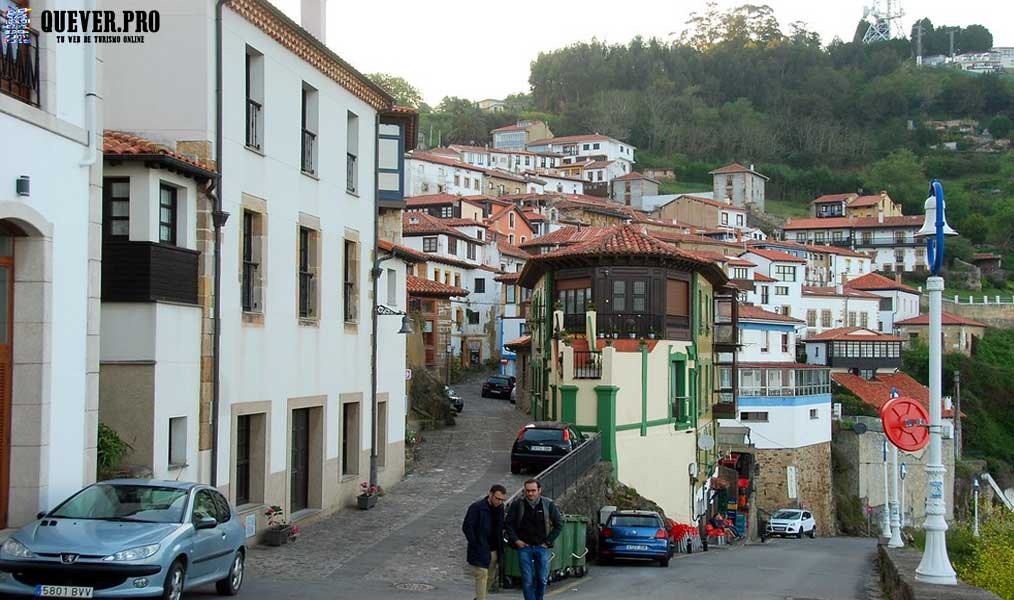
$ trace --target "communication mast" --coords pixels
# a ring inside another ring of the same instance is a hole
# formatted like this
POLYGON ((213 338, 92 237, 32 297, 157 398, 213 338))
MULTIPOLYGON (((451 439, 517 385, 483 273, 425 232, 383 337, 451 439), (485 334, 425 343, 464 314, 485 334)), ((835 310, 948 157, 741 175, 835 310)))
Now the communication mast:
POLYGON ((863 19, 869 21, 869 26, 863 38, 863 43, 870 43, 890 40, 897 35, 904 36, 901 24, 901 19, 904 15, 900 0, 873 0, 872 5, 863 8, 863 19))

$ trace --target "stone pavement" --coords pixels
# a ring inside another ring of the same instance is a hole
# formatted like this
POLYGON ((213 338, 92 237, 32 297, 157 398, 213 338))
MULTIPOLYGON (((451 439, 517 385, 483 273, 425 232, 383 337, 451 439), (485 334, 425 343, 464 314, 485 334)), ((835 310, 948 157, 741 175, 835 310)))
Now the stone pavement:
POLYGON ((464 409, 453 428, 424 432, 413 470, 402 482, 388 489, 375 508, 368 511, 345 509, 304 527, 297 543, 274 548, 253 546, 248 557, 249 583, 286 580, 327 584, 337 590, 358 591, 390 589, 400 584, 432 590, 467 590, 471 577, 465 573, 465 540, 459 529, 468 504, 483 496, 493 482, 503 483, 512 494, 528 476, 509 474, 509 450, 515 436, 527 420, 506 400, 480 398, 481 377, 454 387, 464 397, 464 409))

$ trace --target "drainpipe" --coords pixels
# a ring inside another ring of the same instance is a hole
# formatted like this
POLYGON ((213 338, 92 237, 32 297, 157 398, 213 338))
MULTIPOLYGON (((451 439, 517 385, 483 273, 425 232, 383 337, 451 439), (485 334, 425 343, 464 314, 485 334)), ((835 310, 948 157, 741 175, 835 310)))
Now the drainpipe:
POLYGON ((221 278, 221 233, 229 215, 222 208, 223 105, 223 30, 222 15, 223 5, 230 0, 217 0, 215 11, 216 31, 215 40, 216 48, 215 65, 216 91, 215 156, 217 174, 215 184, 215 191, 212 196, 213 202, 212 216, 214 229, 214 241, 213 326, 213 351, 212 355, 213 373, 212 390, 213 388, 210 422, 212 430, 210 483, 213 488, 218 486, 218 446, 220 394, 221 310, 220 302, 222 285, 221 278))
MULTIPOLYGON (((79 163, 79 167, 90 167, 97 162, 97 139, 100 133, 95 130, 97 119, 96 115, 97 81, 95 64, 96 60, 96 48, 94 44, 87 44, 84 49, 85 116, 88 139, 88 145, 85 159, 79 163)), ((86 0, 85 9, 90 12, 95 9, 95 0, 86 0)))
POLYGON ((379 138, 380 112, 378 109, 375 116, 374 141, 374 163, 373 167, 374 181, 373 264, 370 272, 372 289, 371 318, 371 365, 370 369, 371 379, 371 442, 369 483, 370 487, 377 486, 378 453, 377 442, 377 435, 378 421, 377 417, 378 407, 377 394, 378 314, 377 310, 378 298, 379 277, 381 272, 380 263, 380 255, 378 245, 380 209, 379 204, 379 177, 377 169, 379 162, 379 138))

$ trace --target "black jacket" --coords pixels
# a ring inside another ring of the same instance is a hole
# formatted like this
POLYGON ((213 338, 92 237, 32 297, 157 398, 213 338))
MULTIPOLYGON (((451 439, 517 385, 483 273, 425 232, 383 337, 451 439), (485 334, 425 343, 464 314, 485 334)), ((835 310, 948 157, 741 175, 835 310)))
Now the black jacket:
POLYGON ((504 510, 502 506, 494 508, 489 504, 488 499, 484 497, 470 505, 467 511, 462 524, 462 530, 468 541, 467 552, 467 560, 468 564, 479 567, 488 568, 491 561, 491 552, 499 550, 504 522, 504 510), (490 541, 491 537, 496 539, 496 544, 491 547, 490 541))
MULTIPOLYGON (((562 532, 563 528, 562 514, 557 506, 548 498, 541 496, 540 500, 543 504, 543 508, 546 520, 546 546, 551 547, 562 532)), ((518 541, 517 529, 519 528, 524 512, 523 507, 526 499, 522 497, 515 501, 509 506, 506 517, 505 526, 508 541, 513 545, 518 541)))

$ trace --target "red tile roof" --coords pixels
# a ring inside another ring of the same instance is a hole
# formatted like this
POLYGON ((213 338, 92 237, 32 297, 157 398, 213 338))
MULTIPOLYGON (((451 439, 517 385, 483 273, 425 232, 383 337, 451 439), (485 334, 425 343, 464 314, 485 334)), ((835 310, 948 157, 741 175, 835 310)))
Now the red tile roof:
POLYGON ((425 254, 403 245, 396 244, 387 240, 379 239, 377 243, 378 248, 384 251, 392 254, 409 262, 427 262, 430 258, 425 254))
POLYGON ((512 350, 523 348, 531 347, 531 335, 525 335, 505 343, 504 346, 512 350))
POLYGON ((405 197, 406 207, 421 207, 457 203, 463 198, 457 195, 442 193, 434 194, 405 197))
POLYGON ((508 125, 506 126, 500 127, 492 130, 493 133, 500 132, 522 131, 526 131, 528 128, 518 125, 508 125))
MULTIPOLYGON (((485 266, 478 263, 472 263, 452 258, 437 254, 426 254, 428 261, 454 266, 465 270, 476 269, 483 269, 485 266)), ((498 270, 490 268, 492 270, 498 272, 498 270)))
POLYGON ((748 260, 737 257, 725 257, 727 264, 731 266, 750 267, 756 267, 756 264, 748 260))
POLYGON ((783 230, 814 229, 869 228, 910 227, 920 228, 924 220, 924 216, 897 216, 893 217, 884 217, 881 223, 878 217, 862 217, 858 218, 850 217, 791 219, 783 226, 783 230))
POLYGON ((472 226, 484 228, 490 227, 486 223, 472 219, 462 218, 452 218, 450 219, 441 219, 448 225, 454 227, 461 227, 472 226))
POLYGON ((875 272, 872 272, 850 280, 846 283, 846 287, 859 290, 898 290, 916 294, 921 293, 915 289, 875 272))
POLYGON ((748 304, 741 304, 738 308, 739 321, 750 320, 777 321, 789 323, 805 323, 805 321, 787 315, 783 315, 768 311, 760 307, 748 304))
POLYGON ((597 134, 583 134, 581 135, 575 135, 549 138, 528 142, 527 146, 537 146, 551 144, 563 144, 587 141, 600 141, 613 139, 606 136, 597 134))
MULTIPOLYGON (((946 326, 950 325, 955 326, 961 325, 986 328, 986 324, 954 314, 942 312, 942 325, 946 326)), ((923 314, 911 318, 900 321, 896 321, 894 325, 919 326, 929 326, 929 314, 923 314)))
POLYGON ((696 202, 712 206, 724 210, 742 212, 746 212, 746 210, 726 202, 691 194, 681 194, 679 197, 674 199, 673 201, 679 200, 681 198, 687 198, 696 202))
POLYGON ((844 248, 830 245, 814 244, 805 244, 800 246, 811 252, 817 253, 832 254, 851 257, 862 258, 871 258, 869 255, 857 252, 844 248))
POLYGON ((513 245, 504 240, 499 240, 497 244, 498 249, 501 254, 518 258, 527 259, 531 257, 532 255, 524 250, 513 245))
POLYGON ((880 333, 866 328, 856 327, 844 327, 827 330, 819 334, 809 336, 804 341, 808 343, 818 341, 869 341, 890 342, 905 341, 900 337, 880 333))
POLYGON ((621 181, 642 179, 651 181, 656 183, 660 183, 656 179, 639 172, 631 172, 626 174, 619 177, 614 178, 613 181, 621 181))
MULTIPOLYGON (((867 380, 859 376, 846 373, 832 373, 831 377, 834 382, 846 388, 866 403, 878 409, 890 399, 892 388, 896 388, 901 397, 912 397, 929 410, 929 392, 928 388, 901 371, 891 374, 877 374, 872 380, 867 380)), ((953 417, 953 410, 943 410, 943 417, 953 417)))
POLYGON ((848 203, 848 208, 854 208, 876 206, 881 201, 881 197, 878 193, 877 195, 866 195, 857 197, 848 203))
POLYGON ((505 283, 515 283, 519 280, 520 272, 512 272, 510 273, 505 273, 494 277, 494 281, 505 283))
POLYGON ((544 246, 551 246, 573 244, 594 239, 604 234, 608 228, 606 227, 587 227, 565 226, 554 231, 544 235, 536 237, 524 243, 520 244, 520 248, 534 248, 544 246))
POLYGON ((738 163, 732 163, 732 164, 724 166, 709 172, 709 174, 720 174, 744 172, 753 173, 767 180, 769 178, 750 168, 748 168, 738 163))
POLYGON ((842 193, 840 194, 829 194, 820 196, 812 201, 811 204, 840 202, 856 195, 853 193, 842 193))
POLYGON ((167 147, 146 139, 120 131, 106 130, 103 135, 103 154, 108 157, 116 156, 127 157, 148 157, 173 160, 184 163, 184 167, 194 168, 210 176, 216 172, 214 168, 197 160, 174 151, 167 147))
POLYGON ((418 296, 445 297, 467 296, 470 292, 464 289, 423 278, 409 275, 406 279, 406 285, 408 294, 418 296))
POLYGON ((839 293, 836 287, 827 287, 803 286, 801 294, 806 295, 832 297, 850 297, 855 298, 880 299, 880 296, 864 291, 843 286, 843 290, 839 293))
POLYGON ((480 243, 482 242, 448 225, 445 221, 432 216, 423 212, 405 212, 403 215, 403 236, 415 236, 433 234, 442 234, 451 236, 462 239, 466 241, 480 243))
POLYGON ((790 254, 780 251, 757 248, 750 248, 748 252, 766 259, 773 262, 782 262, 807 263, 806 259, 800 258, 790 254))
POLYGON ((778 281, 778 280, 762 273, 754 272, 754 281, 761 282, 769 283, 778 281))
POLYGON ((616 162, 612 160, 597 160, 588 162, 582 165, 583 169, 603 169, 616 162))
POLYGON ((408 159, 420 160, 421 161, 444 165, 485 174, 489 170, 484 168, 468 164, 455 159, 430 153, 420 152, 411 152, 405 157, 408 159))

